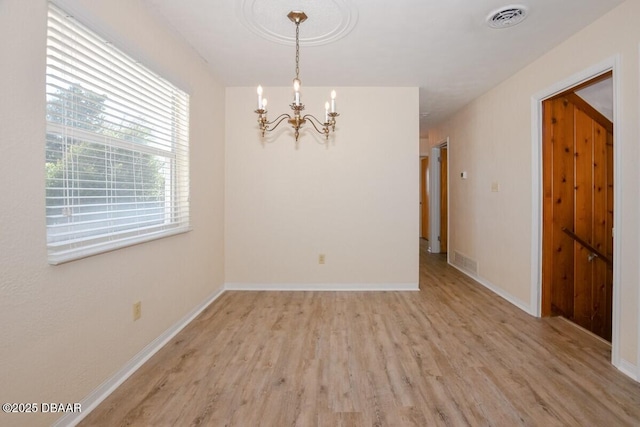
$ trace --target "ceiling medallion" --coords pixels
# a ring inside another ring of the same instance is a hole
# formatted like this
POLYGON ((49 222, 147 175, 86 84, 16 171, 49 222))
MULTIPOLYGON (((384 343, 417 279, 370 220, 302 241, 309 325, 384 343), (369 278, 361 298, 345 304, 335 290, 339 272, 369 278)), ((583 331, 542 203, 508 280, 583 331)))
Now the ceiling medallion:
MULTIPOLYGON (((344 37, 355 27, 358 17, 357 10, 350 0, 309 0, 304 2, 305 13, 314 18, 305 25, 305 37, 299 40, 304 46, 317 46, 331 43, 344 37)), ((267 40, 286 45, 294 45, 295 39, 292 35, 287 21, 282 19, 290 10, 297 10, 300 5, 300 0, 239 0, 237 4, 236 13, 241 22, 251 31, 257 35, 267 40)))

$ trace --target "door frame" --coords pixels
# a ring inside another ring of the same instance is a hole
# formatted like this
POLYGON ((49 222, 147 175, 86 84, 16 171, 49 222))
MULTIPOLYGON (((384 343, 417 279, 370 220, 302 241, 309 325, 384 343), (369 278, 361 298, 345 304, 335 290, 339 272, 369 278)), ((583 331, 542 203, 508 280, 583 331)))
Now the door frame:
MULTIPOLYGON (((433 159, 440 159, 440 151, 444 148, 449 148, 450 144, 449 137, 446 137, 431 148, 429 169, 430 179, 430 187, 429 224, 430 228, 429 251, 432 253, 440 253, 441 251, 439 238, 441 229, 440 213, 441 209, 441 180, 440 175, 441 171, 440 162, 433 159)), ((449 186, 450 182, 449 177, 449 168, 447 168, 447 224, 449 224, 450 207, 449 186)), ((448 150, 448 162, 450 165, 451 150, 448 150)), ((447 227, 447 242, 449 242, 449 227, 447 227)))
POLYGON ((623 235, 621 220, 621 199, 620 148, 620 109, 621 105, 620 86, 620 55, 616 55, 554 84, 548 88, 532 96, 531 101, 532 127, 532 218, 532 238, 531 263, 532 267, 531 306, 532 314, 541 317, 542 291, 542 225, 543 218, 542 167, 543 124, 542 105, 543 101, 608 72, 613 71, 614 147, 614 213, 613 236, 614 240, 613 255, 614 262, 613 271, 612 326, 612 365, 620 367, 620 305, 620 255, 621 244, 619 236, 623 235))
POLYGON ((420 171, 420 192, 421 190, 420 199, 420 237, 429 240, 425 235, 429 236, 430 229, 429 225, 427 232, 423 229, 424 221, 424 211, 427 210, 427 224, 429 224, 430 204, 429 205, 430 189, 429 185, 430 183, 430 175, 429 171, 430 155, 421 155, 419 167, 420 171), (427 165, 426 172, 423 173, 422 165, 426 159, 427 165), (426 208, 422 205, 427 204, 426 208))

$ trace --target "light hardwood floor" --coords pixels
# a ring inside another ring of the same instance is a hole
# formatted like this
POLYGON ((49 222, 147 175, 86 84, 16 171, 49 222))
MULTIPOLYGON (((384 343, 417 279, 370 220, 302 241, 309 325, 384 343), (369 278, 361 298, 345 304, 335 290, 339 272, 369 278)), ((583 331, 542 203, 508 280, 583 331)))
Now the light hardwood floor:
POLYGON ((640 426, 640 386, 610 366, 610 346, 559 318, 534 319, 447 265, 443 256, 422 254, 420 269, 420 292, 226 292, 86 418, 81 425, 190 426, 467 426, 640 426))

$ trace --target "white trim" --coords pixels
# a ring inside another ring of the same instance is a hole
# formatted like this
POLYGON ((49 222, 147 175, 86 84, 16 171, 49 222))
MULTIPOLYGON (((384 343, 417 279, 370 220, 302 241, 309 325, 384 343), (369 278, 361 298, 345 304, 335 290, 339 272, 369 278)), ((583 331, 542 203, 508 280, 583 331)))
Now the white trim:
MULTIPOLYGON (((169 228, 161 229, 152 233, 140 235, 133 234, 132 236, 125 238, 121 238, 115 241, 105 240, 109 237, 103 237, 103 240, 93 244, 64 250, 58 250, 56 254, 50 254, 47 262, 51 265, 59 265, 73 261, 84 259, 93 256, 125 248, 190 232, 193 229, 189 226, 181 226, 176 224, 169 228)), ((139 232, 139 230, 132 230, 131 233, 139 232)), ((160 225, 158 228, 164 227, 160 225)), ((54 244, 49 246, 56 246, 54 244)))
MULTIPOLYGON (((640 292, 638 292, 638 300, 636 310, 637 308, 638 318, 636 325, 638 329, 637 334, 638 332, 637 342, 636 365, 636 380, 640 382, 640 292)), ((640 131, 640 114, 637 123, 640 131)), ((640 53, 640 43, 639 45, 639 55, 640 53)), ((618 92, 615 92, 616 96, 618 96, 618 92)), ((640 76, 637 77, 640 82, 640 76)), ((614 178, 618 180, 618 177, 614 178)), ((638 267, 640 268, 640 264, 638 267)), ((640 66, 640 60, 639 63, 640 66)), ((619 90, 619 85, 618 88, 619 90)))
MULTIPOLYGON (((431 253, 441 253, 439 236, 440 238, 441 223, 440 219, 441 201, 441 184, 440 173, 441 169, 440 154, 442 148, 448 148, 450 144, 449 137, 446 137, 431 148, 431 153, 429 171, 430 175, 429 216, 430 231, 429 236, 429 249, 431 253)), ((450 179, 447 179, 447 194, 449 194, 450 179)), ((449 227, 447 227, 447 243, 449 240, 449 227)), ((450 150, 448 150, 448 164, 450 164, 449 155, 450 157, 450 150)), ((447 169, 447 178, 449 178, 449 169, 447 169)), ((449 208, 449 197, 447 197, 447 203, 449 208)), ((447 215, 451 211, 447 208, 447 215)), ((446 221, 449 222, 449 216, 446 221)))
POLYGON ((542 224, 543 218, 542 211, 543 209, 542 198, 542 100, 548 96, 541 94, 537 94, 531 97, 532 143, 532 205, 531 240, 532 244, 531 253, 531 277, 530 300, 536 317, 541 317, 542 281, 542 224))
POLYGON ((197 306, 181 319, 146 346, 128 362, 117 372, 95 389, 86 397, 81 402, 82 408, 82 412, 78 413, 69 413, 58 419, 52 426, 54 427, 71 426, 75 426, 79 423, 126 380, 185 327, 219 297, 223 294, 225 288, 221 288, 208 297, 204 302, 197 306))
POLYGON ((621 239, 623 227, 622 226, 621 215, 622 211, 621 206, 623 182, 621 171, 621 154, 620 149, 622 132, 618 131, 622 128, 622 102, 620 78, 620 63, 621 61, 620 54, 611 59, 610 69, 613 70, 614 114, 614 225, 614 231, 613 235, 614 245, 613 251, 614 257, 613 277, 612 338, 612 363, 620 362, 620 334, 621 312, 621 295, 620 291, 621 285, 620 281, 621 273, 621 239))
POLYGON ((638 367, 628 361, 624 359, 620 359, 620 363, 617 365, 614 364, 615 367, 624 374, 636 381, 640 381, 640 375, 636 374, 638 367))
POLYGON ((501 288, 484 279, 479 276, 474 275, 449 262, 448 264, 470 278, 499 296, 508 302, 514 305, 520 309, 533 316, 537 316, 536 315, 532 308, 525 302, 505 291, 501 288))
POLYGON ((228 291, 323 291, 353 291, 357 292, 382 291, 419 291, 419 283, 347 283, 343 284, 331 283, 305 283, 301 284, 287 283, 270 283, 266 284, 254 283, 226 283, 224 288, 228 291))
POLYGON ((532 268, 531 283, 532 313, 539 317, 541 313, 542 230, 542 164, 541 160, 542 152, 542 101, 575 86, 613 70, 614 104, 614 172, 614 253, 613 286, 612 341, 612 365, 621 366, 620 351, 620 329, 621 315, 620 274, 621 268, 620 261, 622 228, 620 203, 622 196, 622 184, 620 166, 620 132, 616 131, 621 128, 621 108, 620 77, 620 55, 615 55, 587 69, 573 75, 532 96, 531 100, 532 132, 532 237, 531 264, 532 268))
POLYGON ((439 240, 440 232, 440 218, 439 214, 440 210, 440 161, 438 160, 440 156, 440 149, 438 145, 431 148, 430 165, 429 174, 430 172, 430 184, 429 225, 429 253, 440 253, 440 244, 439 240))

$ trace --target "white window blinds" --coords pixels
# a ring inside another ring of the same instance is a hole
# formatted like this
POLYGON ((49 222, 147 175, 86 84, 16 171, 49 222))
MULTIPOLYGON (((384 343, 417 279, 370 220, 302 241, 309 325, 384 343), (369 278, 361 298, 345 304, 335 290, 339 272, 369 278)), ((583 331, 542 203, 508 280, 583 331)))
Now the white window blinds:
POLYGON ((188 95, 147 69, 83 26, 54 5, 50 4, 48 19, 46 74, 47 122, 46 145, 46 205, 47 239, 49 262, 55 264, 185 231, 189 229, 189 168, 188 135, 189 99, 188 95))

